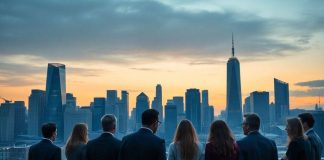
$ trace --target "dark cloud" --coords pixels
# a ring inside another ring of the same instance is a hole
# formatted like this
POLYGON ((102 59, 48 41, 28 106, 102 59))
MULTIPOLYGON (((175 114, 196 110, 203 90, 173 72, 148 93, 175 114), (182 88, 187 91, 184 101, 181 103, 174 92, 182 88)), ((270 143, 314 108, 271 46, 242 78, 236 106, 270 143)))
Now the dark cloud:
POLYGON ((324 88, 320 88, 316 89, 310 89, 305 91, 301 91, 295 90, 290 91, 290 96, 297 97, 302 97, 313 96, 317 97, 315 96, 324 96, 324 88))
POLYGON ((300 86, 304 86, 313 88, 320 87, 324 87, 324 80, 311 80, 313 81, 299 82, 294 85, 300 86))
MULTIPOLYGON (((242 13, 238 13, 228 10, 223 13, 202 11, 197 13, 183 10, 175 10, 170 6, 154 1, 115 1, 111 0, 105 1, 96 0, 92 1, 85 0, 73 1, 53 1, 31 0, 27 1, 21 0, 14 1, 10 0, 0 1, 0 49, 0 55, 24 54, 41 56, 51 60, 98 60, 110 63, 137 63, 131 58, 146 59, 153 61, 163 59, 168 56, 187 56, 198 60, 202 57, 222 57, 230 54, 231 32, 235 33, 235 40, 237 51, 240 56, 270 56, 282 54, 288 51, 297 51, 303 48, 299 45, 278 40, 269 37, 276 34, 273 30, 279 23, 275 20, 262 18, 242 13), (122 56, 130 57, 129 59, 122 56)), ((306 42, 307 38, 293 37, 301 42, 306 42)))

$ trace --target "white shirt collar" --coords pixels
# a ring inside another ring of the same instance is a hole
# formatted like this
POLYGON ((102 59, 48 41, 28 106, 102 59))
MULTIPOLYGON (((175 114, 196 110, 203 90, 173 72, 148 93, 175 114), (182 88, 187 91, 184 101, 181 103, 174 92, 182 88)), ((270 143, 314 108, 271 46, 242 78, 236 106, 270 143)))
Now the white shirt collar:
POLYGON ((112 135, 113 136, 115 135, 111 132, 102 132, 104 133, 108 133, 112 135))
POLYGON ((153 134, 153 131, 149 128, 145 127, 141 127, 141 128, 146 129, 152 132, 153 134))
POLYGON ((50 139, 46 138, 43 137, 44 140, 47 140, 51 142, 52 143, 54 142, 50 139))
POLYGON ((313 128, 309 128, 304 134, 307 135, 311 130, 312 132, 313 128))

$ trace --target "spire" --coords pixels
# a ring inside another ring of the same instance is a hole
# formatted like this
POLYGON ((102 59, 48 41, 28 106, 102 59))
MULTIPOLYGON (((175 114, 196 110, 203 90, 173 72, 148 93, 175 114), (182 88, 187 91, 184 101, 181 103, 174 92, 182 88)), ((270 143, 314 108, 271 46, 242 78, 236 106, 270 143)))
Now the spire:
POLYGON ((232 34, 232 56, 233 58, 235 53, 234 50, 234 40, 233 31, 232 34))

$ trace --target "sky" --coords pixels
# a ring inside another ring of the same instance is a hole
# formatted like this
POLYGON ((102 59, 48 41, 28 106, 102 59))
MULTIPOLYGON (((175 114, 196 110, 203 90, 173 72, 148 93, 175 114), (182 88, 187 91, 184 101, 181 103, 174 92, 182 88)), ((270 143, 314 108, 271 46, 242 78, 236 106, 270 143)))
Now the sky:
POLYGON ((235 54, 240 61, 241 70, 242 100, 253 91, 270 91, 270 101, 274 101, 273 93, 274 89, 273 79, 276 78, 289 83, 291 108, 313 108, 319 100, 319 96, 324 97, 324 0, 294 0, 278 1, 248 0, 244 1, 210 0, 147 0, 80 0, 76 1, 56 0, 1 0, 0 5, 0 96, 12 100, 24 100, 28 106, 28 97, 32 89, 45 89, 47 67, 47 63, 62 63, 66 65, 67 92, 72 93, 76 96, 78 105, 83 106, 88 106, 94 97, 106 97, 106 90, 119 90, 128 90, 130 100, 130 108, 135 107, 136 97, 141 92, 146 92, 151 102, 154 97, 156 84, 161 84, 163 89, 163 103, 175 96, 184 96, 186 89, 191 88, 205 89, 209 90, 210 104, 215 107, 215 114, 226 108, 226 63, 231 54, 231 36, 234 32, 235 54))

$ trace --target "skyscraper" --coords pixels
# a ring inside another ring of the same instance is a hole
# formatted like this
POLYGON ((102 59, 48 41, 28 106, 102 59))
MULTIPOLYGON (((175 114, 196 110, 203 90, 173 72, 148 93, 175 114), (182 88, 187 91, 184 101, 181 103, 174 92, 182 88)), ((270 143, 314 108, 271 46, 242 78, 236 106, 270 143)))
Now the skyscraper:
POLYGON ((249 95, 248 97, 246 97, 244 101, 243 110, 244 114, 249 113, 251 112, 250 97, 249 95))
POLYGON ((186 118, 192 122, 197 132, 200 133, 201 129, 201 108, 200 93, 199 89, 187 89, 186 94, 185 92, 186 110, 186 118))
POLYGON ((37 136, 41 136, 41 126, 44 121, 44 116, 43 118, 45 106, 46 105, 45 101, 46 97, 46 92, 42 90, 33 89, 31 92, 31 95, 29 96, 28 111, 28 134, 30 135, 37 136))
POLYGON ((185 119, 184 106, 184 98, 181 96, 174 96, 172 100, 175 105, 176 105, 177 109, 177 120, 178 124, 181 120, 185 119))
POLYGON ((242 120, 242 103, 241 90, 240 69, 240 65, 239 60, 235 57, 234 46, 234 39, 232 35, 232 57, 228 59, 227 66, 227 91, 226 112, 226 120, 230 128, 235 131, 241 131, 241 128, 240 128, 242 120))
POLYGON ((251 111, 252 112, 256 113, 260 116, 261 122, 261 129, 264 131, 269 131, 270 127, 270 119, 269 102, 269 92, 264 92, 266 91, 260 92, 256 91, 251 93, 250 93, 251 111))
POLYGON ((289 115, 289 84, 278 79, 274 78, 274 83, 275 101, 275 115, 277 122, 277 124, 284 124, 285 122, 286 117, 289 115))
POLYGON ((166 105, 165 106, 165 135, 167 143, 167 144, 172 141, 173 136, 177 126, 177 107, 173 102, 172 100, 168 100, 166 105))
MULTIPOLYGON (((148 96, 144 93, 143 92, 141 93, 137 96, 136 103, 136 129, 139 129, 141 126, 141 120, 142 114, 145 110, 149 109, 149 100, 148 96)), ((161 116, 161 113, 158 115, 161 116)))
POLYGON ((101 119, 105 113, 105 107, 106 99, 103 97, 95 97, 93 103, 91 107, 92 113, 92 131, 97 131, 101 130, 101 119))
POLYGON ((118 121, 119 128, 119 132, 125 134, 126 134, 127 130, 127 126, 129 113, 129 95, 127 91, 123 90, 122 92, 121 90, 121 99, 119 109, 120 109, 119 116, 119 123, 118 121))
POLYGON ((114 114, 117 119, 119 114, 118 101, 117 90, 107 90, 107 95, 106 106, 105 113, 112 114, 114 114))
POLYGON ((15 101, 12 105, 15 109, 15 113, 14 118, 15 116, 14 131, 15 132, 14 134, 16 138, 18 135, 22 135, 27 134, 27 115, 26 111, 25 102, 23 101, 15 101))
POLYGON ((156 95, 153 100, 152 103, 152 109, 153 109, 157 110, 160 114, 158 115, 160 115, 159 119, 160 117, 160 121, 163 121, 163 116, 162 101, 162 87, 159 83, 156 87, 156 95))
POLYGON ((202 90, 202 107, 201 105, 202 109, 202 130, 206 133, 208 132, 208 128, 209 128, 211 122, 210 121, 211 118, 210 115, 209 101, 208 94, 208 90, 202 90))
POLYGON ((47 74, 46 87, 46 100, 45 115, 44 120, 45 118, 45 122, 52 122, 56 123, 57 127, 58 137, 59 139, 63 140, 64 135, 63 118, 63 110, 66 104, 66 83, 65 66, 64 64, 54 63, 49 63, 48 66, 47 74))
POLYGON ((76 101, 76 97, 74 97, 72 93, 66 93, 66 107, 64 108, 71 108, 76 109, 77 108, 76 101))
POLYGON ((2 103, 0 106, 0 143, 5 144, 10 144, 14 142, 14 132, 15 126, 15 109, 9 101, 8 102, 2 103))

